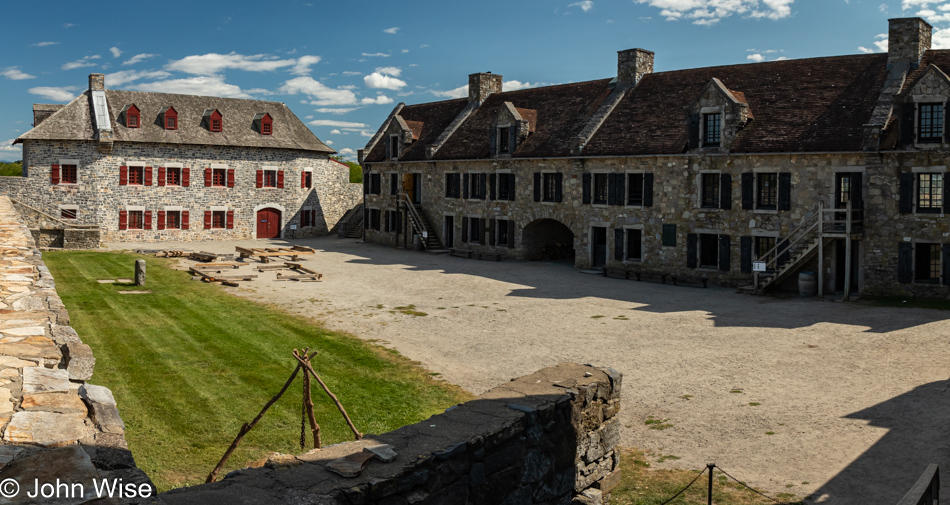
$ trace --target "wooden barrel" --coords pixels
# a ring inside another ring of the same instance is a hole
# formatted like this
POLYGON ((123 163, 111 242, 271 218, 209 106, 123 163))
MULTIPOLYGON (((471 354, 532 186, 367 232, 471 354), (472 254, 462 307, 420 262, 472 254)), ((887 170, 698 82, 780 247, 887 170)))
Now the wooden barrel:
POLYGON ((804 271, 799 274, 798 286, 799 284, 799 294, 803 297, 812 297, 816 295, 817 291, 817 280, 815 272, 804 271))

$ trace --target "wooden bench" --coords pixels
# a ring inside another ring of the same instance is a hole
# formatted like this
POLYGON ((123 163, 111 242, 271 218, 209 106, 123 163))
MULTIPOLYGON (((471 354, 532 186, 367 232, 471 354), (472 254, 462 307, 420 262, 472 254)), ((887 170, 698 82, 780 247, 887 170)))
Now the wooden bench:
POLYGON ((238 280, 250 281, 258 277, 257 275, 249 274, 227 275, 220 273, 223 271, 206 271, 192 266, 189 270, 193 275, 200 278, 203 282, 232 282, 238 280))
POLYGON ((308 268, 304 267, 299 263, 287 262, 284 266, 300 273, 293 275, 283 274, 278 271, 277 278, 279 280, 310 281, 312 282, 317 281, 321 281, 323 274, 308 268))
POLYGON ((265 249, 236 247, 236 250, 241 259, 250 258, 255 258, 262 263, 268 263, 270 259, 282 256, 288 257, 293 261, 299 261, 300 255, 310 255, 315 254, 315 250, 311 248, 302 246, 295 245, 290 248, 263 248, 265 249))
POLYGON ((453 256, 461 257, 469 259, 473 258, 472 257, 473 251, 458 249, 453 247, 450 254, 453 256))

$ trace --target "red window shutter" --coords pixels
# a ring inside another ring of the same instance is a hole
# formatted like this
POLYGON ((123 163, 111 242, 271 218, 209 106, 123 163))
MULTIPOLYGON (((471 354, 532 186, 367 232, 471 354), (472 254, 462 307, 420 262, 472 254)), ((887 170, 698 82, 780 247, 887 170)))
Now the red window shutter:
POLYGON ((164 167, 159 167, 158 170, 158 186, 165 186, 166 182, 166 168, 164 167))
POLYGON ((229 210, 226 214, 226 225, 227 229, 233 229, 234 225, 234 212, 233 210, 229 210))
POLYGON ((230 187, 228 188, 234 187, 235 172, 234 169, 228 169, 227 172, 227 187, 230 187))
POLYGON ((187 168, 182 168, 182 181, 181 185, 187 188, 190 184, 190 168, 185 167, 187 168))
POLYGON ((121 210, 123 211, 119 211, 119 229, 122 230, 127 230, 128 215, 127 211, 121 210))
POLYGON ((128 167, 126 166, 120 166, 120 179, 119 184, 122 185, 127 185, 128 183, 128 167))
POLYGON ((181 214, 181 229, 186 230, 190 229, 189 228, 189 211, 182 211, 181 214))
POLYGON ((55 185, 60 183, 60 165, 56 164, 51 164, 51 184, 55 185))
POLYGON ((306 186, 306 172, 302 172, 301 175, 301 188, 305 188, 306 186))
POLYGON ((205 187, 210 187, 212 183, 212 169, 210 168, 206 168, 205 171, 205 187))
POLYGON ((144 167, 144 185, 147 186, 151 186, 153 182, 153 176, 152 167, 148 166, 144 167))
MULTIPOLYGON (((156 228, 159 230, 164 230, 166 226, 166 212, 164 211, 158 211, 158 219, 156 228)), ((145 222, 148 223, 148 221, 145 222)))
POLYGON ((211 228, 212 220, 212 211, 208 210, 209 211, 205 211, 204 220, 204 229, 209 229, 211 228))
POLYGON ((263 186, 263 170, 257 170, 256 173, 256 187, 258 188, 262 188, 263 186))
POLYGON ((150 230, 152 227, 152 211, 146 211, 142 214, 144 214, 144 224, 143 228, 146 230, 150 230))
POLYGON ((284 171, 280 170, 282 171, 278 171, 277 176, 277 187, 280 188, 284 188, 284 171))

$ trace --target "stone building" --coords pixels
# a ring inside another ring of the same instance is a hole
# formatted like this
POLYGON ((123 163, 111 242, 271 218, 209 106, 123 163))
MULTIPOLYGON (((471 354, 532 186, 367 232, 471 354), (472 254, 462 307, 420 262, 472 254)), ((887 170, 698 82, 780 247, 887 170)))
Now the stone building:
POLYGON ((24 178, 2 178, 0 192, 50 217, 68 224, 99 226, 102 241, 179 241, 313 236, 326 233, 360 200, 359 186, 349 183, 349 167, 328 158, 334 151, 318 139, 283 103, 240 99, 145 92, 106 90, 103 74, 91 74, 88 90, 66 105, 34 105, 34 127, 14 141, 23 144, 24 178))
POLYGON ((619 52, 617 76, 593 81, 505 92, 500 75, 486 73, 469 75, 469 98, 396 107, 363 151, 366 239, 405 247, 414 235, 424 236, 427 248, 447 247, 472 254, 523 259, 571 258, 577 268, 604 268, 610 275, 671 277, 758 289, 796 282, 801 271, 817 271, 823 292, 910 293, 933 297, 950 293, 950 206, 946 175, 949 143, 946 107, 950 91, 950 51, 930 49, 932 27, 919 17, 889 20, 889 53, 803 59, 653 73, 654 53, 639 48, 619 52))

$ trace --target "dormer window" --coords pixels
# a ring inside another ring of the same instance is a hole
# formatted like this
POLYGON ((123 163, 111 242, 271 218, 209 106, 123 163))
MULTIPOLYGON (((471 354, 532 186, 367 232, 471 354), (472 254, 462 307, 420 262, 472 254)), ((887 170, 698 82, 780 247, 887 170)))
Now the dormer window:
POLYGON ((140 112, 138 108, 133 103, 126 108, 125 112, 126 126, 129 128, 139 128, 141 123, 140 118, 140 112))
POLYGON ((510 154, 511 150, 510 141, 510 129, 509 125, 504 127, 498 127, 498 154, 510 154))
POLYGON ((269 113, 259 113, 254 116, 253 121, 254 126, 261 135, 272 135, 273 131, 273 120, 269 113))
POLYGON ((943 139, 944 107, 944 103, 920 103, 918 106, 918 134, 917 141, 920 143, 941 143, 943 139))
POLYGON ((703 147, 719 147, 721 143, 721 113, 708 113, 703 115, 703 136, 702 143, 703 147))
POLYGON ((162 120, 165 130, 178 130, 177 111, 172 107, 170 106, 165 108, 161 112, 162 120))
POLYGON ((389 159, 398 159, 399 155, 399 135, 391 135, 389 145, 389 159))
POLYGON ((202 115, 203 121, 206 127, 212 132, 222 132, 222 125, 223 121, 221 113, 214 109, 205 109, 202 115))
POLYGON ((495 156, 512 156, 519 147, 535 130, 537 122, 537 111, 532 109, 516 108, 512 102, 503 102, 502 106, 498 109, 487 133, 490 139, 490 155, 495 156))

